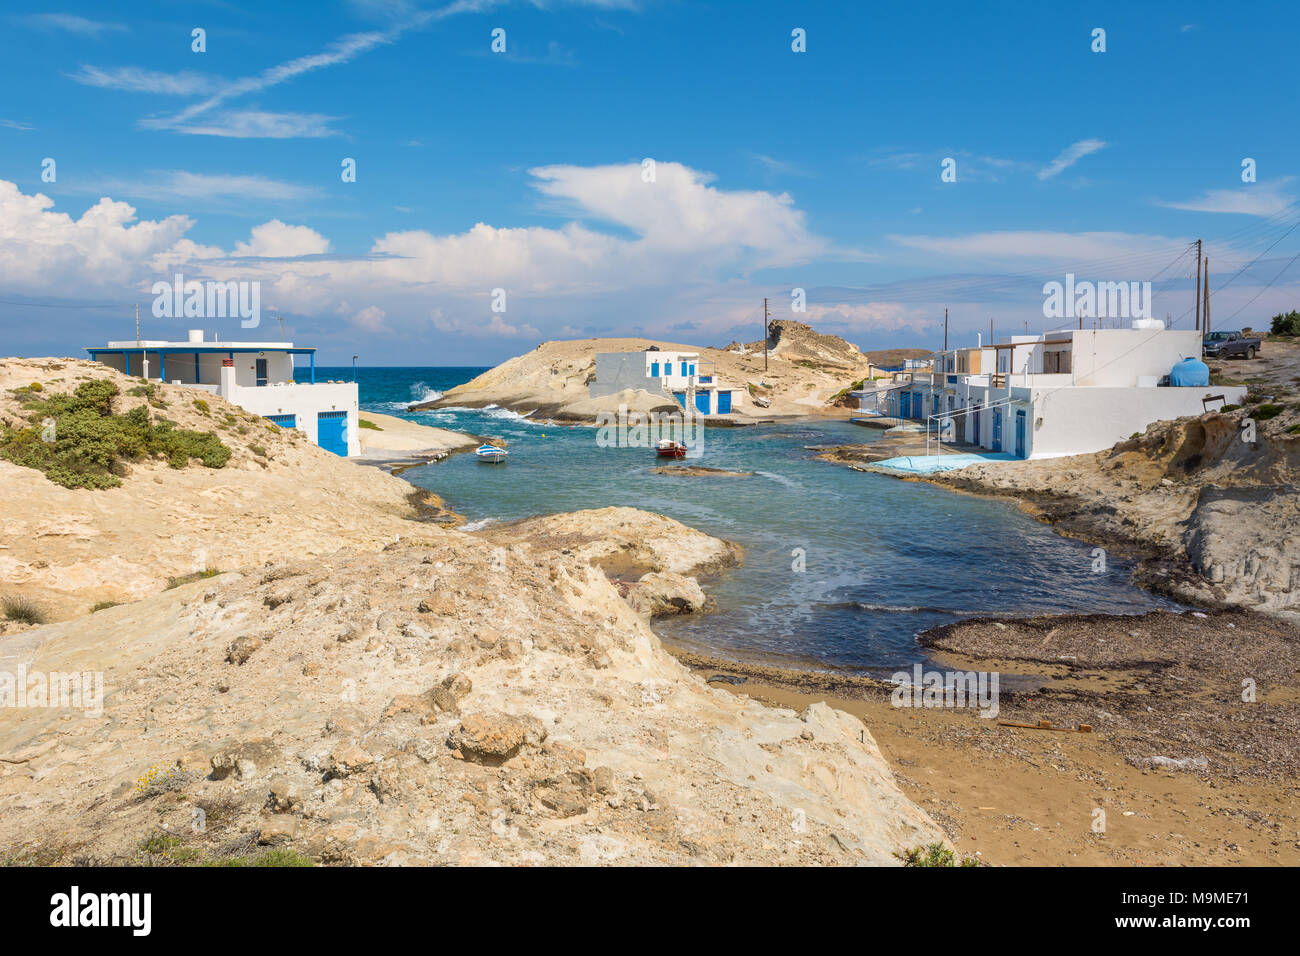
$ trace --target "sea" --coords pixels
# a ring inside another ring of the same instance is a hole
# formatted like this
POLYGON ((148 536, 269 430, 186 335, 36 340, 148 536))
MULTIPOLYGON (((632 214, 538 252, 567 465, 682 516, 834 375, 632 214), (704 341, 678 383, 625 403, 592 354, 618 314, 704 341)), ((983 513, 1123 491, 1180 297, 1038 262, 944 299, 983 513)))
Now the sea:
MULTIPOLYGON (((402 478, 437 493, 474 528, 527 516, 609 506, 631 506, 659 513, 744 547, 744 563, 705 586, 718 605, 716 613, 656 620, 654 630, 676 645, 711 656, 836 672, 885 676, 927 659, 915 636, 925 629, 975 616, 1086 613, 1136 614, 1179 605, 1134 586, 1131 565, 1108 555, 1101 562, 1092 545, 1058 535, 1008 502, 951 492, 922 482, 908 482, 815 460, 816 446, 872 441, 880 433, 845 422, 805 422, 705 430, 698 455, 687 462, 754 474, 749 478, 661 476, 650 472, 659 462, 650 448, 602 447, 596 428, 548 424, 502 408, 405 411, 411 403, 431 400, 480 373, 484 368, 357 368, 360 408, 435 426, 506 439, 511 454, 506 466, 485 466, 468 453, 403 472, 402 478)), ((317 369, 317 378, 352 380, 352 368, 317 369)))

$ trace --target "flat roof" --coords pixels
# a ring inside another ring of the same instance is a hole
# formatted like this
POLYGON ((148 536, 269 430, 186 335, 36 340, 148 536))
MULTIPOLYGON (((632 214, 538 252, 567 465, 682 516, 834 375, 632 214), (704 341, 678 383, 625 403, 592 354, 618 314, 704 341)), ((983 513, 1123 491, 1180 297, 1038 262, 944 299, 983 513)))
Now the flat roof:
POLYGON ((99 352, 151 351, 192 353, 199 352, 252 352, 271 351, 297 353, 309 353, 317 350, 313 347, 295 347, 292 343, 278 342, 257 343, 253 342, 178 342, 141 340, 143 341, 108 342, 105 346, 88 347, 84 350, 92 354, 99 352))

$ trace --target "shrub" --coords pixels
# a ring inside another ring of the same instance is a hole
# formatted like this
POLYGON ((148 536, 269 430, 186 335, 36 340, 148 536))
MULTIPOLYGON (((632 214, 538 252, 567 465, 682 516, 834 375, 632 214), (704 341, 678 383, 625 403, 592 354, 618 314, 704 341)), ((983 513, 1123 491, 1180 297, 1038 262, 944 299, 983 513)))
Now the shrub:
POLYGON ((976 867, 981 865, 978 858, 972 856, 964 857, 958 865, 955 852, 938 841, 923 847, 916 847, 901 854, 895 853, 895 857, 903 861, 904 866, 913 867, 976 867))
POLYGON ((265 448, 260 445, 248 445, 248 450, 259 457, 266 457, 267 453, 265 448))
POLYGON ((1277 335, 1300 335, 1300 312, 1293 310, 1287 313, 1280 313, 1271 319, 1271 333, 1277 335))
POLYGON ((359 427, 369 429, 381 431, 383 430, 383 428, 374 423, 363 418, 359 418, 358 421, 359 427))
POLYGON ((32 382, 28 387, 29 390, 33 392, 43 392, 43 385, 39 382, 32 382))
POLYGON ((197 399, 193 401, 193 406, 202 413, 209 414, 210 408, 205 399, 197 399))
POLYGON ((120 606, 120 602, 112 601, 103 601, 97 603, 90 608, 90 613, 93 613, 116 606, 120 606))
POLYGON ((119 391, 113 381, 97 379, 81 383, 72 394, 54 395, 47 398, 28 398, 23 401, 30 425, 18 429, 0 429, 0 456, 20 465, 41 471, 53 482, 69 488, 109 488, 119 486, 128 462, 151 456, 165 456, 172 468, 182 469, 195 457, 210 469, 223 467, 232 453, 214 434, 176 428, 174 422, 163 420, 152 422, 147 407, 139 406, 122 415, 113 414, 112 404, 119 391), (53 420, 52 434, 45 429, 46 420, 53 420))
POLYGON ((33 625, 40 625, 46 623, 48 618, 43 608, 33 600, 24 596, 11 596, 3 599, 0 603, 6 619, 33 625))
POLYGON ((1266 421, 1276 417, 1283 411, 1283 407, 1278 404, 1265 403, 1256 406, 1251 413, 1251 417, 1258 421, 1266 421))
POLYGON ((218 867, 311 867, 315 865, 312 859, 289 849, 277 848, 253 855, 228 857, 210 861, 208 865, 218 867))
POLYGON ((1225 404, 1218 410, 1222 413, 1233 411, 1240 409, 1242 406, 1235 404, 1225 404))
POLYGON ((215 576, 221 572, 215 569, 206 569, 185 575, 169 577, 165 590, 173 589, 192 582, 208 578, 215 576))

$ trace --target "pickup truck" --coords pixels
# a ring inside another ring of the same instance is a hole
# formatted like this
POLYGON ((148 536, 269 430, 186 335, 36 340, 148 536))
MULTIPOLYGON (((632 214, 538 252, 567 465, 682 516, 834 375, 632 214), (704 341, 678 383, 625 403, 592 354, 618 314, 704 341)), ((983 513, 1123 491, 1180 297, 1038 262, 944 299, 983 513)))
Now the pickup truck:
POLYGON ((1203 341, 1203 356, 1217 358, 1239 355, 1248 358, 1254 358, 1260 348, 1261 340, 1254 337, 1244 337, 1241 331, 1217 331, 1209 334, 1203 341))

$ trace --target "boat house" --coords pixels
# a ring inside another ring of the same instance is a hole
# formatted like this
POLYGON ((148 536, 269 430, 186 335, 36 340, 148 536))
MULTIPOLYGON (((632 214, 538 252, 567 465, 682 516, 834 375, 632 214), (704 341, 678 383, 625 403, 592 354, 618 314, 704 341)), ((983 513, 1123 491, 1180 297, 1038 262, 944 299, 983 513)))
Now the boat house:
POLYGON ((652 348, 636 352, 600 353, 596 355, 595 379, 589 383, 589 395, 592 399, 612 395, 627 389, 638 389, 670 397, 685 409, 689 408, 703 415, 729 415, 738 404, 737 398, 744 392, 717 379, 713 363, 701 362, 699 352, 669 351, 652 348))
POLYGON ((92 359, 131 376, 190 387, 219 396, 248 411, 264 417, 283 428, 297 428, 322 448, 344 457, 359 454, 358 421, 358 389, 355 382, 316 382, 315 348, 297 347, 289 342, 231 342, 205 341, 202 330, 189 330, 187 341, 119 341, 86 350, 92 359), (294 381, 295 355, 308 358, 308 382, 294 381))
POLYGON ((1193 416, 1244 400, 1245 386, 1210 385, 1202 363, 1200 332, 1167 330, 1158 320, 1144 320, 1140 326, 1126 329, 1066 330, 1005 338, 993 344, 937 352, 931 371, 897 372, 892 383, 872 395, 881 410, 899 418, 917 420, 945 441, 960 441, 1019 458, 1043 458, 1089 453, 1107 448, 1158 421, 1193 416))

